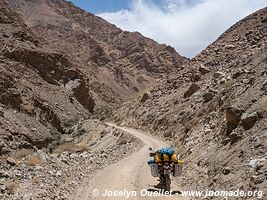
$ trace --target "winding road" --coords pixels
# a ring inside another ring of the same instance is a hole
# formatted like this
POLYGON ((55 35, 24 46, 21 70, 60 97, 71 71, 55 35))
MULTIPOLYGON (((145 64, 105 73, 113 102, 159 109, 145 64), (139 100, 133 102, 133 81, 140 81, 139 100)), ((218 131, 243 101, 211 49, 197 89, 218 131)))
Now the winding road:
POLYGON ((131 128, 119 127, 112 124, 108 124, 108 125, 122 130, 135 136, 143 141, 144 145, 139 151, 108 167, 101 171, 97 174, 90 180, 88 180, 85 184, 81 186, 77 193, 74 195, 73 199, 78 200, 88 200, 92 199, 97 200, 137 199, 174 199, 178 200, 182 199, 186 199, 179 194, 180 187, 176 184, 177 180, 173 180, 171 185, 172 195, 163 195, 159 193, 159 189, 155 187, 158 183, 157 178, 152 177, 150 173, 150 169, 147 163, 149 157, 149 153, 148 148, 151 147, 155 149, 162 147, 166 147, 168 144, 164 141, 156 137, 131 128))

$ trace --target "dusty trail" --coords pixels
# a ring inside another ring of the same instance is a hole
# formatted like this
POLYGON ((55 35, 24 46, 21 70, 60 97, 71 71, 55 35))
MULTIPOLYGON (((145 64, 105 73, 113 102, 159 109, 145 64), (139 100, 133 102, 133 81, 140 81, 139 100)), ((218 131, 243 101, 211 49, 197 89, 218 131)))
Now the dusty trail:
POLYGON ((149 167, 147 164, 147 160, 149 159, 148 152, 148 147, 156 148, 165 147, 167 143, 155 137, 130 128, 120 127, 110 124, 109 125, 123 130, 135 136, 143 141, 144 145, 142 149, 117 163, 106 168, 99 173, 95 175, 93 179, 89 180, 83 185, 80 188, 77 192, 71 199, 80 200, 98 199, 101 200, 103 199, 107 200, 118 199, 143 199, 147 198, 152 199, 185 199, 178 194, 180 189, 176 184, 175 180, 172 181, 172 185, 171 190, 173 191, 173 195, 165 196, 159 196, 155 197, 155 195, 151 196, 152 192, 156 192, 159 190, 154 186, 158 183, 157 178, 154 178, 151 176, 149 167), (121 191, 123 197, 116 196, 109 196, 105 196, 106 190, 114 192, 115 191, 121 191), (142 190, 144 192, 140 195, 142 190), (149 191, 149 196, 147 192, 147 191, 149 191), (128 194, 130 197, 127 198, 128 194))

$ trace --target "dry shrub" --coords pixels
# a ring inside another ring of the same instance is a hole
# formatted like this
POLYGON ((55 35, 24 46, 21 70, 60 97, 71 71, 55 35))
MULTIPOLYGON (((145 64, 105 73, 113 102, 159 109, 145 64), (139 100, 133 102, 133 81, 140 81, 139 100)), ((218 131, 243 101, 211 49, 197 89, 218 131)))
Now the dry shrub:
POLYGON ((26 156, 31 155, 33 154, 33 150, 29 149, 28 149, 22 148, 24 149, 19 149, 15 151, 14 156, 15 159, 18 160, 19 160, 26 157, 26 156))
POLYGON ((8 182, 6 185, 6 189, 8 194, 14 195, 18 187, 17 183, 13 182, 8 182))
POLYGON ((124 133, 118 138, 118 140, 117 144, 120 145, 127 144, 130 140, 131 139, 129 135, 124 133))
POLYGON ((5 155, 1 155, 0 158, 0 164, 6 163, 6 161, 8 157, 8 155, 4 154, 5 155))
POLYGON ((60 145, 55 149, 54 149, 53 153, 55 153, 59 154, 63 152, 67 152, 71 153, 82 152, 89 151, 89 148, 88 147, 84 145, 80 145, 75 143, 64 143, 60 145))
POLYGON ((37 185, 41 184, 42 182, 42 180, 38 177, 34 176, 32 179, 32 184, 37 185))
POLYGON ((16 160, 20 160, 24 158, 26 158, 25 162, 28 166, 32 166, 39 165, 43 163, 43 161, 38 155, 34 155, 34 151, 31 149, 20 149, 16 150, 16 151, 13 156, 16 160))
POLYGON ((35 155, 28 155, 26 158, 26 164, 29 166, 41 165, 43 162, 43 161, 39 156, 35 155))

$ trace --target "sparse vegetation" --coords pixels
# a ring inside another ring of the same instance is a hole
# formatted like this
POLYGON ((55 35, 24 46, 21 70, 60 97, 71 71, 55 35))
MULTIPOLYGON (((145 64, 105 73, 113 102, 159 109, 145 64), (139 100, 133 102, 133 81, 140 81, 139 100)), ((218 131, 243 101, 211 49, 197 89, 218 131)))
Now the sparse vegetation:
POLYGON ((95 110, 93 117, 94 119, 98 119, 102 121, 107 120, 105 119, 110 119, 112 116, 112 112, 108 110, 97 110, 96 112, 95 110))
POLYGON ((128 143, 130 140, 131 139, 129 135, 124 133, 119 137, 117 144, 118 142, 118 145, 122 145, 128 143))
POLYGON ((33 150, 32 149, 28 149, 22 148, 24 149, 19 149, 15 151, 14 156, 15 159, 18 160, 22 160, 20 159, 24 158, 29 155, 33 154, 33 150))
POLYGON ((43 161, 39 156, 35 155, 28 155, 26 158, 26 164, 29 166, 41 165, 43 162, 43 161))
POLYGON ((5 155, 1 155, 0 158, 0 164, 3 163, 5 163, 8 156, 7 154, 3 154, 5 155))
POLYGON ((74 117, 74 118, 69 119, 63 122, 63 127, 70 128, 76 124, 78 124, 76 123, 80 120, 79 119, 78 117, 74 117))
POLYGON ((32 179, 32 183, 35 185, 40 185, 38 184, 42 183, 42 180, 38 177, 34 176, 32 179))
POLYGON ((54 149, 53 153, 59 154, 63 152, 75 153, 76 152, 82 152, 89 151, 89 147, 85 146, 86 145, 81 145, 74 143, 64 143, 58 146, 58 147, 54 149))
POLYGON ((14 154, 13 153, 13 158, 18 161, 23 159, 24 157, 25 159, 25 163, 29 166, 41 165, 43 162, 43 160, 37 155, 35 155, 33 150, 32 149, 28 149, 22 148, 24 149, 20 149, 16 150, 14 154))
POLYGON ((18 187, 18 184, 15 182, 8 182, 6 185, 6 189, 8 193, 9 194, 14 195, 18 187))

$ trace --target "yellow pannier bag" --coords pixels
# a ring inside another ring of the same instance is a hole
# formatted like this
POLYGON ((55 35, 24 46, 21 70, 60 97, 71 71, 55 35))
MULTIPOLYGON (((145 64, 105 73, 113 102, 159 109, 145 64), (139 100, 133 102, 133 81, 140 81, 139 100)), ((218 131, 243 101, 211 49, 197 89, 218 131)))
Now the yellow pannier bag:
POLYGON ((174 153, 170 156, 166 154, 165 153, 162 157, 161 153, 157 152, 156 151, 155 157, 155 161, 156 163, 163 162, 168 162, 170 161, 175 163, 182 164, 185 162, 181 160, 180 159, 179 161, 176 153, 174 153))
POLYGON ((179 164, 183 165, 185 163, 184 160, 178 160, 178 164, 179 164))
POLYGON ((164 162, 168 162, 170 158, 169 157, 167 154, 164 154, 163 157, 164 162))
POLYGON ((171 161, 175 163, 179 163, 178 162, 177 154, 175 153, 173 153, 171 157, 171 161))
POLYGON ((162 162, 161 155, 159 152, 156 152, 155 159, 156 164, 157 163, 162 162))

